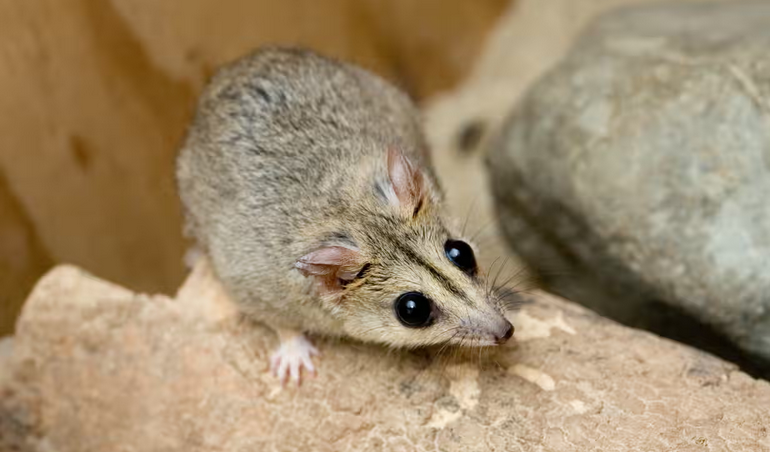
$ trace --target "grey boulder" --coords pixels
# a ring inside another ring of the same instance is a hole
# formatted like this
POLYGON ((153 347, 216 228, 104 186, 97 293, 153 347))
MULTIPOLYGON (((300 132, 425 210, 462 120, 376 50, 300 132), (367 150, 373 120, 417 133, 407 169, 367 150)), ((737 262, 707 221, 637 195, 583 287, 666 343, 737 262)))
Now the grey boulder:
MULTIPOLYGON (((566 57, 532 87, 510 116, 489 153, 488 164, 500 224, 511 245, 558 292, 628 324, 663 323, 661 311, 683 315, 708 326, 765 365, 770 361, 770 1, 655 5, 625 9, 602 16, 591 25, 566 57)), ((675 337, 688 327, 672 322, 663 333, 675 337)), ((697 327, 692 336, 703 335, 697 327)))

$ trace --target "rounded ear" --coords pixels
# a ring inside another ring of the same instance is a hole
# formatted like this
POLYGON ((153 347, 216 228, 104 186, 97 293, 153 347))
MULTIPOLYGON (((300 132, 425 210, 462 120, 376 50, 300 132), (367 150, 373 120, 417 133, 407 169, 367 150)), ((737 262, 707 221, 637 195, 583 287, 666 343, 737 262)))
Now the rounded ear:
POLYGON ((404 155, 399 151, 395 149, 389 149, 387 159, 388 173, 395 197, 390 197, 389 200, 394 206, 408 211, 412 214, 416 214, 419 209, 422 205, 426 194, 425 178, 422 172, 404 155))
POLYGON ((364 264, 360 260, 360 254, 358 250, 348 248, 340 246, 327 246, 311 252, 297 260, 295 267, 306 277, 314 276, 325 293, 335 293, 341 291, 345 283, 352 281, 357 276, 364 264))

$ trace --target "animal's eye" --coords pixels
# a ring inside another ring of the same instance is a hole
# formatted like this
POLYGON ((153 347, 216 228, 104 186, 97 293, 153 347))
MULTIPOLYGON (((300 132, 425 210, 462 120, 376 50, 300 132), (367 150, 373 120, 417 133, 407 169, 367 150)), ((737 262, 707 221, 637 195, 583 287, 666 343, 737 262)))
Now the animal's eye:
POLYGON ((429 326, 433 320, 433 302, 420 293, 414 292, 410 292, 401 295, 396 299, 395 306, 396 315, 399 321, 405 326, 413 328, 424 327, 429 326))
POLYGON ((472 248, 465 242, 457 240, 448 240, 445 244, 445 252, 447 257, 460 269, 470 275, 475 275, 477 270, 477 265, 472 248))

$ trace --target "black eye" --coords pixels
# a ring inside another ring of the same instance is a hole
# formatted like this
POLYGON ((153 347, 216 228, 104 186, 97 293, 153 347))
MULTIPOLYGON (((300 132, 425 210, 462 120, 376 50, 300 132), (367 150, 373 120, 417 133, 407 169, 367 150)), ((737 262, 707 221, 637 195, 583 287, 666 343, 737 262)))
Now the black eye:
POLYGON ((457 240, 448 240, 445 244, 445 252, 448 258, 460 269, 470 275, 476 275, 477 266, 472 248, 465 242, 457 240))
POLYGON ((414 292, 409 292, 398 297, 395 303, 395 309, 398 320, 405 326, 413 328, 424 327, 428 326, 432 323, 433 317, 433 306, 431 301, 426 297, 420 293, 414 292))

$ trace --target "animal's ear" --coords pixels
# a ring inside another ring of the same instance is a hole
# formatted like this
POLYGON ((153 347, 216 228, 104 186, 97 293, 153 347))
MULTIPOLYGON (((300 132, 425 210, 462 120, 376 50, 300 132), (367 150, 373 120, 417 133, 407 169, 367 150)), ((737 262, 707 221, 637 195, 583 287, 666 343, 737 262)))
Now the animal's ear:
POLYGON ((395 196, 390 198, 390 202, 397 207, 407 210, 411 213, 416 213, 422 205, 426 194, 425 185, 426 182, 423 174, 410 160, 399 151, 395 149, 389 149, 387 158, 388 172, 390 180, 395 196))
POLYGON ((345 284, 355 279, 363 265, 360 261, 360 253, 356 250, 340 246, 327 246, 314 251, 298 259, 294 266, 305 276, 312 276, 316 278, 320 286, 325 293, 333 293, 341 291, 345 284))

